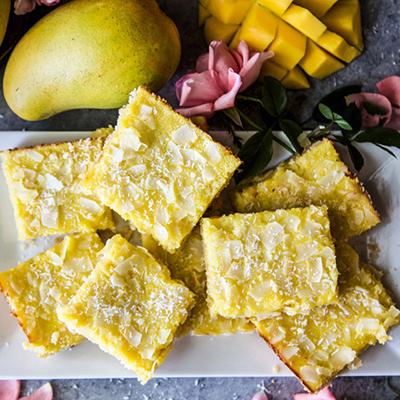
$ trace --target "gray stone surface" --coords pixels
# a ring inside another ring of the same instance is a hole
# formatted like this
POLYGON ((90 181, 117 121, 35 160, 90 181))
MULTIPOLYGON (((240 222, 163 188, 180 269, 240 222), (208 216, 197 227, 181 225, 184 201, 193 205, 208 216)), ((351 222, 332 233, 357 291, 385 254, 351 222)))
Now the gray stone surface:
MULTIPOLYGON (((142 387, 135 379, 119 380, 76 380, 52 381, 57 400, 73 400, 77 399, 96 400, 151 400, 215 400, 248 400, 262 382, 262 378, 220 378, 216 379, 157 379, 142 387)), ((366 50, 362 56, 344 70, 322 82, 314 82, 311 91, 294 93, 291 100, 299 105, 300 114, 305 115, 318 98, 340 85, 358 82, 363 83, 371 89, 376 81, 390 74, 400 72, 400 0, 361 0, 363 4, 366 50)), ((117 114, 116 110, 83 110, 66 112, 44 121, 34 122, 27 122, 20 119, 11 112, 0 94, 0 130, 91 130, 101 126, 115 123, 117 114)), ((176 104, 173 85, 177 78, 193 66, 196 58, 206 48, 196 22, 196 0, 159 0, 162 7, 176 21, 181 33, 183 45, 182 61, 176 76, 161 92, 172 104, 176 104)), ((389 389, 388 378, 340 378, 336 380, 333 387, 338 399, 367 400, 388 400, 400 398, 389 389)), ((272 394, 271 400, 292 399, 291 394, 301 389, 296 379, 264 379, 267 390, 272 394)), ((28 381, 22 386, 25 395, 44 382, 28 381)), ((400 378, 394 378, 392 382, 400 388, 400 378)))

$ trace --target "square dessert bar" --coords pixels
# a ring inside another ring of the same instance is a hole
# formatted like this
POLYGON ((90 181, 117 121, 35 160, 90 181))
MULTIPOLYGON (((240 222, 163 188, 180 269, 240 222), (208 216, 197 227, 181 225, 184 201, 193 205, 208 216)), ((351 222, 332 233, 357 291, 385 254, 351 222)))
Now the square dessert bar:
POLYGON ((29 341, 24 347, 37 352, 39 356, 45 357, 77 344, 83 339, 80 335, 70 333, 64 324, 60 322, 56 314, 56 307, 68 302, 91 273, 95 265, 97 252, 103 248, 103 244, 97 234, 93 233, 65 237, 63 241, 52 248, 20 264, 14 268, 0 273, 0 289, 4 293, 13 313, 18 320, 29 341))
POLYGON ((195 226, 211 202, 228 183, 240 161, 221 145, 213 141, 210 136, 203 132, 187 119, 172 110, 164 101, 140 87, 132 93, 129 104, 121 109, 116 129, 108 139, 101 159, 90 172, 85 182, 86 187, 95 190, 102 202, 114 210, 143 234, 151 234, 168 252, 174 252, 195 226))
POLYGON ((304 207, 310 205, 324 205, 328 206, 332 227, 332 235, 343 240, 360 234, 378 224, 380 219, 372 204, 369 196, 356 177, 351 174, 347 167, 341 160, 335 148, 330 140, 324 139, 313 145, 301 155, 296 156, 279 166, 275 170, 267 172, 264 176, 245 182, 238 188, 234 200, 236 209, 240 212, 256 212, 283 208, 304 207))
POLYGON ((400 311, 396 309, 392 300, 375 274, 370 267, 360 262, 358 255, 348 244, 342 243, 337 246, 337 260, 339 272, 339 303, 313 309, 309 314, 290 316, 281 314, 273 318, 260 321, 255 323, 260 334, 271 346, 284 363, 294 372, 309 390, 315 392, 328 384, 333 377, 350 364, 355 367, 362 363, 356 358, 361 352, 378 342, 382 344, 391 339, 386 332, 393 326, 400 323, 400 311))
POLYGON ((254 330, 254 325, 243 318, 229 319, 217 315, 211 316, 206 299, 207 295, 206 284, 206 271, 202 239, 199 227, 196 227, 187 238, 182 246, 173 255, 161 248, 151 236, 147 235, 142 237, 143 246, 147 248, 156 258, 161 260, 170 269, 172 278, 182 281, 190 290, 196 294, 196 302, 189 317, 179 330, 178 334, 182 336, 189 333, 196 335, 221 335, 234 334, 238 332, 248 332, 254 330))
POLYGON ((52 144, 2 152, 3 167, 14 211, 19 239, 23 240, 56 234, 87 232, 114 227, 110 209, 103 205, 95 195, 84 191, 81 184, 89 165, 98 158, 103 146, 104 136, 100 137, 83 139, 68 143, 52 144))
POLYGON ((121 361, 126 367, 135 371, 141 382, 145 383, 164 359, 169 351, 177 328, 184 323, 194 303, 194 295, 183 285, 171 279, 167 267, 157 262, 144 248, 133 246, 118 234, 106 242, 104 249, 99 254, 99 260, 94 271, 88 280, 66 306, 57 310, 59 318, 65 323, 70 330, 82 335, 99 346, 102 350, 111 354, 121 361))
POLYGON ((300 312, 305 312, 311 308, 337 301, 337 272, 334 248, 330 232, 330 226, 326 207, 311 207, 301 209, 281 210, 251 214, 236 214, 215 218, 204 218, 201 225, 205 251, 208 300, 211 312, 228 318, 249 317, 261 319, 278 311, 283 311, 291 315, 300 312))

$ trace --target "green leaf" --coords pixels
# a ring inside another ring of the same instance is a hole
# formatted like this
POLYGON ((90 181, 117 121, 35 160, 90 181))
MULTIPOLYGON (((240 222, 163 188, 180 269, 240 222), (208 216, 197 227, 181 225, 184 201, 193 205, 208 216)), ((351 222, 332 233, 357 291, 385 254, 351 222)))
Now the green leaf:
POLYGON ((400 132, 396 130, 388 128, 380 127, 372 128, 367 129, 359 134, 354 138, 355 141, 361 143, 365 142, 369 142, 386 146, 391 146, 395 147, 400 148, 400 132))
POLYGON ((268 165, 272 157, 273 153, 273 140, 272 129, 270 129, 266 132, 262 132, 263 137, 259 143, 259 147, 254 155, 253 159, 244 164, 243 169, 238 179, 243 179, 252 177, 256 176, 264 171, 268 165))
POLYGON ((292 154, 296 154, 296 151, 289 145, 279 138, 277 136, 273 135, 273 140, 277 143, 282 147, 292 154))
POLYGON ((233 123, 242 128, 243 128, 243 126, 238 110, 234 107, 232 108, 231 108, 223 110, 223 112, 233 123))
POLYGON ((282 130, 294 148, 298 153, 301 153, 303 149, 299 143, 298 140, 299 135, 303 132, 303 130, 301 126, 296 122, 292 120, 286 119, 281 119, 279 122, 280 129, 282 130))
POLYGON ((265 77, 263 82, 262 93, 262 103, 264 108, 271 116, 278 117, 285 111, 287 103, 287 96, 286 91, 282 84, 277 79, 270 77, 265 77))
POLYGON ((332 111, 329 107, 322 103, 320 103, 318 107, 322 115, 328 120, 334 123, 342 129, 348 131, 352 131, 353 129, 351 125, 340 115, 332 111))
POLYGON ((350 155, 354 166, 357 171, 360 171, 364 165, 364 158, 363 156, 357 148, 353 145, 349 143, 348 146, 349 153, 350 155))
POLYGON ((342 129, 348 131, 352 131, 353 129, 351 125, 342 117, 339 115, 335 113, 334 114, 334 122, 342 129))
POLYGON ((238 154, 239 158, 246 164, 248 162, 253 159, 259 148, 261 143, 261 141, 265 133, 265 132, 261 131, 256 133, 247 140, 241 148, 238 154))
POLYGON ((334 115, 333 111, 329 107, 322 103, 321 102, 318 106, 318 108, 320 112, 327 120, 332 121, 334 120, 334 115))
POLYGON ((373 145, 377 146, 377 147, 391 155, 393 157, 397 159, 397 155, 391 151, 391 150, 386 147, 382 146, 383 145, 377 144, 376 143, 373 145))
POLYGON ((384 108, 372 103, 365 101, 363 104, 363 106, 368 113, 372 115, 378 115, 383 116, 387 114, 387 110, 384 108))

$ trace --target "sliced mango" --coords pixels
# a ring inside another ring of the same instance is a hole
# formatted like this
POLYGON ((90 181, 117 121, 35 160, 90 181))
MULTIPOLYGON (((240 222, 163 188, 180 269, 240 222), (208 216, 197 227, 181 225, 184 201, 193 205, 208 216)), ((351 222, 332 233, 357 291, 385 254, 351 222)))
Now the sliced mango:
POLYGON ((267 76, 271 76, 280 81, 287 75, 289 71, 277 64, 270 60, 267 60, 263 65, 261 70, 260 77, 267 76))
POLYGON ((305 55, 307 38, 304 35, 284 21, 283 20, 279 20, 276 36, 269 49, 275 53, 274 62, 289 70, 293 69, 305 55))
POLYGON ((309 75, 314 78, 319 79, 323 79, 332 74, 343 68, 344 68, 344 64, 328 53, 313 42, 314 41, 309 40, 307 42, 307 48, 305 57, 301 60, 299 64, 304 71, 309 75))
POLYGON ((258 3, 263 6, 267 8, 274 13, 279 16, 281 16, 288 8, 292 2, 294 0, 258 0, 258 3))
POLYGON ((279 20, 272 12, 257 3, 252 7, 243 22, 241 27, 235 36, 231 43, 231 47, 235 48, 241 40, 245 40, 251 49, 258 51, 264 51, 272 42, 275 38, 279 20))
POLYGON ((354 59, 359 56, 361 52, 356 48, 350 45, 340 36, 335 33, 330 31, 326 31, 320 38, 317 42, 318 45, 341 60, 346 62, 350 62, 354 59))
POLYGON ((207 43, 209 43, 213 40, 221 40, 227 43, 231 40, 237 30, 239 26, 231 24, 225 24, 221 22, 215 17, 209 17, 205 22, 204 33, 207 43))
POLYGON ((290 89, 299 90, 307 89, 311 86, 306 76, 302 70, 298 67, 295 67, 295 68, 288 72, 288 74, 283 78, 282 83, 286 88, 290 89))
POLYGON ((321 19, 328 27, 328 28, 341 36, 350 44, 360 50, 364 49, 362 31, 360 6, 358 0, 341 0, 321 19))
POLYGON ((282 19, 294 27, 306 36, 311 39, 315 41, 319 39, 326 30, 328 28, 324 24, 307 9, 296 5, 292 4, 286 12, 282 15, 282 19))
POLYGON ((209 4, 208 6, 210 13, 218 19, 225 24, 240 24, 246 15, 252 4, 253 4, 254 0, 209 0, 209 4))
POLYGON ((316 17, 320 18, 327 13, 327 11, 331 9, 338 0, 295 0, 295 3, 301 6, 310 10, 316 17))
POLYGON ((206 20, 211 14, 207 8, 200 3, 199 2, 198 15, 198 25, 201 26, 203 25, 206 20))

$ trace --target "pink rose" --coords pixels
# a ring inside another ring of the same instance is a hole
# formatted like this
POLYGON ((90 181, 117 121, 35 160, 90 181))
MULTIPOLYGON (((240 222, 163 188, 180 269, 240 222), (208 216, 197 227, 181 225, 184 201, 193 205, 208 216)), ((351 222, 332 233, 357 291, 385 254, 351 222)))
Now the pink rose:
POLYGON ((188 117, 201 115, 209 118, 216 111, 230 108, 234 106, 236 95, 249 87, 258 78, 263 62, 274 56, 273 52, 250 52, 246 42, 241 41, 236 50, 229 49, 225 43, 221 41, 211 41, 209 48, 209 53, 203 55, 198 58, 195 72, 186 74, 177 81, 176 86, 176 94, 179 101, 180 107, 177 111, 183 115, 188 117))
POLYGON ((332 393, 328 387, 326 387, 319 392, 315 394, 309 394, 305 393, 295 394, 294 396, 294 400, 335 400, 335 397, 332 393))
POLYGON ((58 4, 60 0, 15 0, 14 3, 14 11, 16 15, 22 15, 28 13, 32 11, 36 8, 36 5, 40 5, 53 6, 58 4))
POLYGON ((358 108, 360 109, 362 118, 362 124, 364 128, 371 128, 383 124, 384 127, 400 130, 400 76, 391 76, 377 83, 377 88, 379 93, 359 93, 348 96, 348 100, 355 103, 358 108), (366 102, 382 111, 378 114, 369 113, 366 104, 366 102))

